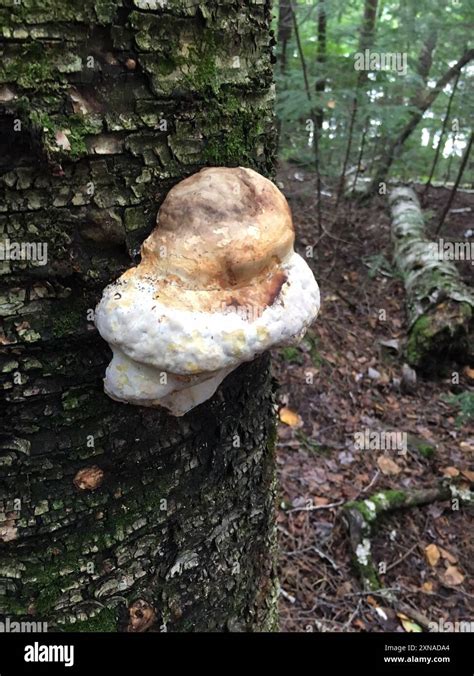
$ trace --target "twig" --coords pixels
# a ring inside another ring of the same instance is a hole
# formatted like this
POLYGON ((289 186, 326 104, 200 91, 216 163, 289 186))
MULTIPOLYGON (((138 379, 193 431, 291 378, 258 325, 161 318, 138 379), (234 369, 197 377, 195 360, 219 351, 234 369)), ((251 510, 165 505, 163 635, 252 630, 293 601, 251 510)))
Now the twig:
POLYGON ((376 470, 376 471, 373 477, 367 486, 363 488, 360 492, 360 494, 362 494, 368 491, 375 483, 380 475, 380 470, 376 470))
POLYGON ((295 597, 287 592, 282 588, 280 586, 280 595, 292 604, 294 604, 296 601, 296 597, 295 597))
POLYGON ((427 617, 417 610, 406 604, 401 602, 395 604, 395 609, 404 614, 410 617, 415 620, 422 626, 429 630, 430 627, 430 621, 427 617))
POLYGON ((386 597, 391 592, 401 593, 400 587, 388 587, 380 590, 366 590, 358 592, 351 592, 344 594, 343 598, 347 597, 369 596, 379 596, 386 597))
POLYGON ((323 505, 311 505, 304 507, 300 507, 292 508, 286 511, 286 513, 315 511, 320 510, 328 509, 340 506, 340 505, 344 504, 344 500, 340 500, 340 501, 323 505))
POLYGON ((336 572, 341 573, 340 568, 332 558, 326 553, 321 550, 317 547, 313 545, 308 547, 297 550, 289 551, 285 552, 285 556, 293 556, 298 555, 309 552, 315 552, 319 556, 324 559, 328 561, 336 572))
POLYGON ((385 570, 387 572, 392 569, 398 565, 404 560, 418 547, 418 543, 415 543, 412 547, 405 552, 400 558, 393 562, 388 566, 387 566, 385 570))
POLYGON ((355 617, 356 617, 360 610, 360 606, 363 599, 359 599, 357 603, 357 605, 354 611, 344 625, 343 630, 344 631, 350 628, 351 625, 355 617))

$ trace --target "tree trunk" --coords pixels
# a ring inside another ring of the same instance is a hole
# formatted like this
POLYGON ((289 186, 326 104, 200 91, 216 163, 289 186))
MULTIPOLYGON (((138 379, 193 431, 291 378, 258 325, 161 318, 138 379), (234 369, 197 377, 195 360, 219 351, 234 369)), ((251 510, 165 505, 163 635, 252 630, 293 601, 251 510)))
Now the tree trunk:
POLYGON ((441 258, 438 254, 438 243, 428 241, 425 233, 423 215, 416 194, 411 188, 399 187, 389 192, 392 220, 392 239, 394 247, 394 260, 404 282, 409 327, 407 349, 407 358, 409 363, 424 370, 435 370, 450 358, 456 358, 462 363, 467 363, 472 349, 472 336, 474 312, 474 299, 470 290, 463 283, 453 262, 441 258))
POLYGON ((275 626, 274 505, 274 420, 268 355, 242 366, 228 377, 213 398, 180 419, 161 411, 116 403, 103 394, 102 379, 111 353, 94 329, 93 310, 105 285, 137 261, 140 244, 153 226, 158 208, 172 184, 204 165, 250 166, 267 175, 272 173, 276 143, 273 114, 269 2, 212 2, 163 4, 160 0, 88 0, 23 4, 0 10, 4 36, 0 69, 1 184, 0 219, 4 243, 47 243, 47 261, 9 260, 2 261, 1 373, 8 411, 3 413, 0 443, 0 613, 48 622, 51 629, 137 631, 152 627, 180 631, 264 630, 275 626))
POLYGON ((430 188, 434 175, 445 134, 450 116, 450 113, 460 76, 461 71, 459 71, 455 79, 449 99, 440 134, 438 140, 432 165, 427 183, 425 185, 422 195, 422 203, 430 188))
MULTIPOLYGON (((319 0, 318 5, 317 40, 317 55, 316 60, 319 65, 320 70, 325 64, 327 56, 327 21, 325 0, 319 0)), ((315 133, 320 137, 324 120, 324 108, 319 104, 316 110, 316 129, 315 133)), ((315 86, 316 96, 318 97, 324 93, 326 85, 326 77, 319 77, 315 86)))
POLYGON ((278 27, 277 36, 279 48, 280 69, 282 74, 286 73, 287 50, 288 44, 291 38, 292 28, 292 23, 291 0, 279 0, 279 6, 278 27))
MULTIPOLYGON (((339 204, 339 201, 343 194, 347 171, 351 154, 353 135, 358 110, 359 94, 361 90, 368 80, 368 73, 364 70, 359 70, 351 106, 348 134, 348 138, 338 188, 336 206, 339 204)), ((359 45, 359 52, 363 53, 366 49, 370 49, 374 39, 378 0, 365 0, 364 7, 364 14, 361 26, 359 45)))
POLYGON ((456 179, 453 187, 450 193, 446 204, 440 217, 436 230, 436 236, 440 233, 446 218, 448 214, 456 194, 467 164, 468 162, 474 138, 474 132, 471 132, 469 139, 466 145, 456 179))

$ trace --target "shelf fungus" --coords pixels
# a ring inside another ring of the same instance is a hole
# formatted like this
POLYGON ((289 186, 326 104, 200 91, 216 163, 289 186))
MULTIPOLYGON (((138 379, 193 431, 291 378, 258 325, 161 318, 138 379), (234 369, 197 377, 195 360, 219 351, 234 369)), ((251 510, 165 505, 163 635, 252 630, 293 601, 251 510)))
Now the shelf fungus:
POLYGON ((176 416, 180 416, 211 397, 225 377, 242 363, 273 347, 298 341, 318 314, 320 300, 318 286, 308 265, 293 249, 294 233, 291 215, 286 199, 272 182, 252 170, 244 168, 206 168, 173 186, 158 212, 157 226, 142 245, 140 264, 126 272, 105 290, 95 313, 97 329, 113 350, 113 358, 107 369, 104 385, 106 393, 115 400, 143 406, 164 407, 176 416))

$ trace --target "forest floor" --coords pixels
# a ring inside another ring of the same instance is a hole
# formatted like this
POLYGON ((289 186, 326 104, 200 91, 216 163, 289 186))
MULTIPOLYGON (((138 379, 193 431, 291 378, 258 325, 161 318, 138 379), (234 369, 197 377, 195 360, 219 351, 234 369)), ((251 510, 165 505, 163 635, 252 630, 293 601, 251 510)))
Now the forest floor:
MULTIPOLYGON (((307 246, 314 245, 314 258, 309 260, 322 291, 322 312, 299 347, 276 350, 274 364, 279 390, 278 462, 280 485, 278 524, 280 547, 280 626, 283 631, 427 631, 430 622, 474 621, 474 553, 472 545, 472 513, 464 506, 454 510, 450 500, 394 511, 378 519, 371 541, 374 563, 386 573, 378 575, 382 586, 393 591, 390 600, 382 592, 365 592, 353 564, 348 530, 342 517, 344 502, 366 498, 383 489, 407 490, 437 486, 444 476, 468 483, 474 481, 474 427, 471 419, 461 414, 457 404, 446 400, 454 393, 474 389, 474 369, 459 367, 459 385, 452 385, 454 366, 443 376, 433 380, 418 376, 415 383, 402 376, 404 339, 406 334, 403 284, 392 267, 387 197, 379 196, 366 206, 346 202, 334 226, 335 199, 327 193, 322 200, 323 234, 317 234, 315 175, 286 164, 279 173, 279 184, 289 200, 297 232, 297 248, 304 257, 307 246), (408 432, 416 442, 405 454, 394 450, 358 450, 353 434, 367 430, 408 432), (422 442, 435 448, 431 457, 425 457, 416 448, 422 442)), ((460 193, 451 208, 472 210, 450 213, 441 236, 461 240, 472 223, 474 195, 460 193)), ((432 189, 425 207, 434 226, 449 194, 446 189, 432 189)), ((461 274, 472 283, 474 267, 464 262, 461 274)))

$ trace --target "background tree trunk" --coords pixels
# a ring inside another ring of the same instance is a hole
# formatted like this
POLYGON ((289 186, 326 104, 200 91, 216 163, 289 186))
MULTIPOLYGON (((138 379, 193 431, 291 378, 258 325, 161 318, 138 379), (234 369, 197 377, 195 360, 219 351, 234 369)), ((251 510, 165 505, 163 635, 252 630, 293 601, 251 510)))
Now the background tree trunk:
MULTIPOLYGON (((338 188, 336 205, 338 205, 339 201, 343 194, 346 175, 350 160, 354 127, 358 110, 359 94, 368 78, 368 73, 364 70, 359 70, 352 100, 347 142, 338 188)), ((374 41, 377 13, 378 0, 365 0, 364 5, 364 13, 360 31, 359 46, 359 52, 363 53, 366 49, 370 49, 374 41)))
POLYGON ((0 10, 3 35, 0 74, 0 189, 0 226, 3 240, 48 243, 48 262, 43 267, 24 260, 2 262, 1 370, 7 411, 3 410, 0 449, 0 612, 12 617, 33 616, 53 627, 89 630, 135 630, 164 626, 170 630, 259 630, 274 627, 274 468, 272 396, 268 356, 245 365, 229 376, 213 399, 182 418, 172 418, 166 412, 114 403, 103 393, 102 378, 111 353, 94 329, 92 312, 105 286, 138 259, 139 246, 153 226, 158 208, 172 184, 204 165, 250 166, 269 176, 272 171, 276 142, 273 114, 269 2, 168 3, 165 10, 159 0, 64 0, 45 3, 24 3, 0 10), (130 607, 139 599, 147 610, 141 620, 130 624, 130 607))
POLYGON ((451 108, 457 88, 461 72, 459 70, 458 73, 453 84, 446 111, 443 121, 441 131, 437 143, 434 157, 429 176, 424 188, 422 195, 422 200, 426 197, 432 182, 439 157, 440 152, 442 148, 445 134, 450 117, 451 108))
POLYGON ((282 73, 284 74, 286 69, 287 51, 288 44, 291 38, 292 28, 292 23, 291 0, 279 0, 278 30, 277 35, 279 50, 280 68, 282 73))

